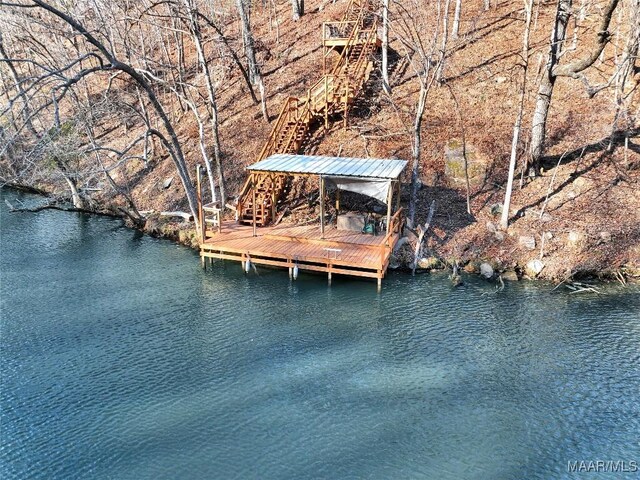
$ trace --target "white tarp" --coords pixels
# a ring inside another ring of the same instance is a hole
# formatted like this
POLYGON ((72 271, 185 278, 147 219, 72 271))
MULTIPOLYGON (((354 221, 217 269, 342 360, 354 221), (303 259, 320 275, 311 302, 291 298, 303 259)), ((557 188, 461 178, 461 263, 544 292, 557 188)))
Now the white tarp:
POLYGON ((358 193, 374 198, 385 204, 387 203, 388 195, 391 184, 391 180, 381 179, 362 178, 352 177, 337 177, 325 176, 325 180, 327 187, 347 191, 358 193))

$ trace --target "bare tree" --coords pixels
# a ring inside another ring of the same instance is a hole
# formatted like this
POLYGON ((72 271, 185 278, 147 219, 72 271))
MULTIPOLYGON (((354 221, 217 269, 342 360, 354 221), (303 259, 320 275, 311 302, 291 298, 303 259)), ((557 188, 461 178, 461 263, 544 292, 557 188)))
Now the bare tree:
POLYGON ((262 112, 266 121, 269 121, 266 102, 266 96, 264 83, 256 57, 255 44, 251 27, 250 18, 250 3, 246 0, 236 0, 236 6, 241 20, 244 46, 248 64, 249 77, 252 84, 257 86, 260 92, 262 112))
POLYGON ((567 29, 572 12, 572 6, 573 0, 558 0, 555 19, 552 31, 549 52, 545 69, 539 84, 532 124, 530 152, 531 156, 529 164, 530 170, 530 175, 535 175, 540 166, 544 151, 544 146, 546 135, 546 124, 555 83, 558 77, 567 77, 586 80, 581 73, 592 65, 598 58, 611 38, 608 28, 614 11, 620 0, 609 0, 603 11, 599 28, 596 37, 591 44, 587 55, 564 65, 560 64, 562 48, 566 38, 567 29))
MULTIPOLYGON (((78 52, 82 51, 82 55, 61 66, 53 56, 49 65, 33 65, 42 72, 30 80, 29 92, 37 92, 46 87, 52 89, 49 99, 32 111, 32 115, 40 115, 51 107, 56 129, 60 131, 60 103, 69 95, 75 95, 74 90, 78 84, 96 75, 111 75, 110 84, 120 73, 143 92, 151 108, 157 116, 160 128, 153 128, 152 132, 168 151, 183 185, 191 214, 196 218, 197 205, 194 185, 190 178, 181 145, 174 127, 154 88, 151 78, 128 61, 136 56, 126 38, 117 37, 115 28, 108 29, 108 24, 99 17, 100 25, 87 29, 73 14, 73 9, 62 10, 42 0, 32 0, 31 2, 11 3, 8 7, 17 11, 21 11, 23 15, 32 14, 28 17, 31 22, 44 22, 48 18, 62 22, 49 24, 49 31, 54 40, 71 29, 74 33, 73 40, 78 52), (53 80, 58 84, 52 85, 53 80)), ((32 62, 27 58, 8 59, 13 63, 32 62)), ((97 7, 92 14, 98 16, 105 15, 105 11, 97 7)))
POLYGON ((502 229, 507 229, 509 214, 511 197, 517 157, 517 151, 524 109, 524 105, 526 94, 526 83, 529 61, 529 40, 531 24, 533 4, 533 0, 524 0, 525 16, 525 24, 523 36, 522 61, 522 82, 518 106, 518 110, 514 124, 508 177, 500 225, 502 229))
MULTIPOLYGON (((438 26, 441 20, 438 15, 442 6, 438 0, 436 16, 431 9, 427 9, 417 0, 412 0, 408 2, 394 2, 398 14, 394 16, 394 27, 398 41, 402 46, 415 78, 418 84, 418 91, 411 132, 412 141, 411 184, 411 194, 409 206, 408 223, 412 228, 415 224, 417 195, 420 184, 419 176, 421 160, 422 138, 422 130, 428 95, 431 88, 438 78, 443 57, 442 51, 438 52, 438 44, 440 37, 438 26), (424 36, 425 31, 433 32, 430 36, 424 36), (435 23, 429 20, 435 17, 435 23)), ((446 0, 447 6, 450 0, 446 0)))

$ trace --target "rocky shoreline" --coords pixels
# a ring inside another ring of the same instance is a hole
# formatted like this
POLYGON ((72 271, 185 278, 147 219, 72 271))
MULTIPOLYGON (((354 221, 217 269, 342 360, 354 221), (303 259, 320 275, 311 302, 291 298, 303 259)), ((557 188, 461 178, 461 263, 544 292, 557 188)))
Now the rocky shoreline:
MULTIPOLYGON (((578 275, 567 278, 555 278, 544 275, 544 262, 538 259, 534 259, 522 265, 515 261, 508 263, 500 260, 489 258, 480 254, 476 258, 466 259, 445 258, 435 255, 422 256, 418 259, 415 271, 420 274, 435 271, 451 271, 452 282, 456 283, 456 278, 462 273, 481 276, 488 281, 509 281, 530 280, 548 281, 559 283, 589 279, 604 282, 640 282, 640 269, 628 267, 621 269, 597 271, 580 271, 578 275)), ((141 230, 145 233, 155 237, 168 239, 195 250, 199 250, 197 234, 191 225, 187 222, 177 222, 155 216, 151 216, 141 230)), ((393 255, 388 269, 412 273, 415 244, 411 232, 407 230, 407 235, 403 237, 393 255)))
MULTIPOLYGON (((459 279, 459 274, 477 275, 489 281, 501 281, 538 280, 559 283, 577 281, 586 279, 605 282, 640 282, 640 266, 630 265, 608 269, 585 269, 584 266, 589 264, 588 252, 582 256, 580 265, 565 264, 566 271, 573 274, 561 276, 557 274, 558 270, 547 271, 546 259, 533 256, 527 261, 521 261, 522 256, 515 255, 516 251, 535 252, 538 248, 535 237, 530 235, 519 235, 513 232, 506 234, 487 221, 486 233, 494 238, 494 242, 506 242, 509 236, 515 246, 510 249, 511 255, 498 257, 491 254, 491 249, 467 248, 462 255, 447 255, 425 245, 425 254, 419 255, 415 267, 415 273, 427 273, 433 271, 450 271, 454 285, 459 279)), ((182 218, 178 221, 173 217, 150 212, 143 223, 136 223, 122 212, 122 208, 113 203, 96 204, 93 208, 80 211, 71 207, 63 206, 64 201, 56 201, 51 208, 120 218, 130 227, 157 238, 165 238, 199 252, 199 242, 193 223, 182 218)), ((404 235, 398 243, 391 258, 389 270, 412 272, 415 256, 416 235, 409 229, 405 228, 404 235)), ((585 249, 590 243, 586 235, 571 231, 567 235, 566 243, 572 249, 585 249)), ((47 192, 27 186, 12 185, 8 188, 46 197, 47 192)), ((612 237, 598 239, 601 242, 613 242, 612 237)), ((550 240, 546 234, 541 238, 550 240)), ((565 259, 570 258, 568 250, 565 259)))

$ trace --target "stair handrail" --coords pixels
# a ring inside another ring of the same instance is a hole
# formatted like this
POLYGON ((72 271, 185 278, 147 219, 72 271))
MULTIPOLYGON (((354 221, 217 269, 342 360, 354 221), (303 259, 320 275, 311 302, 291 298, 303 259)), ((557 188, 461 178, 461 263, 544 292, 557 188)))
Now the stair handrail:
MULTIPOLYGON (((357 78, 361 76, 359 72, 365 60, 368 55, 367 48, 363 48, 358 57, 356 63, 354 70, 357 74, 357 78)), ((371 45, 373 42, 371 36, 374 40, 377 36, 377 21, 375 21, 371 29, 367 31, 362 31, 367 33, 365 40, 365 44, 364 42, 365 47, 371 45)))
POLYGON ((283 150, 286 151, 281 153, 289 153, 285 150, 288 150, 290 146, 292 141, 297 133, 298 126, 302 123, 301 121, 309 108, 309 103, 308 101, 304 103, 303 108, 302 114, 299 114, 299 111, 296 112, 297 115, 296 122, 288 136, 286 141, 283 145, 283 150))
POLYGON ((277 137, 277 133, 281 128, 291 110, 290 106, 293 101, 297 103, 298 99, 297 97, 290 96, 284 102, 277 120, 273 127, 271 131, 268 139, 260 153, 258 157, 258 161, 264 160, 268 155, 269 149, 273 144, 277 137))

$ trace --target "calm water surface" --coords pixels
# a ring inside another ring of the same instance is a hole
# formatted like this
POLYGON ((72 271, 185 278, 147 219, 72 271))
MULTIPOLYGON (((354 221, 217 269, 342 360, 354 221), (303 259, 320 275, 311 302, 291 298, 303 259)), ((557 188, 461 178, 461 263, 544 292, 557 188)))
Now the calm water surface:
POLYGON ((640 289, 609 286, 605 295, 574 295, 542 285, 518 282, 496 295, 491 284, 468 278, 464 288, 452 289, 445 275, 411 277, 391 274, 379 295, 373 282, 336 280, 329 289, 324 278, 305 274, 291 284, 285 271, 263 270, 245 277, 237 263, 220 264, 204 274, 193 251, 125 229, 117 220, 50 211, 31 214, 9 214, 2 201, 1 236, 0 479, 504 479, 637 478, 639 473, 610 475, 567 473, 568 461, 640 461, 640 289))

